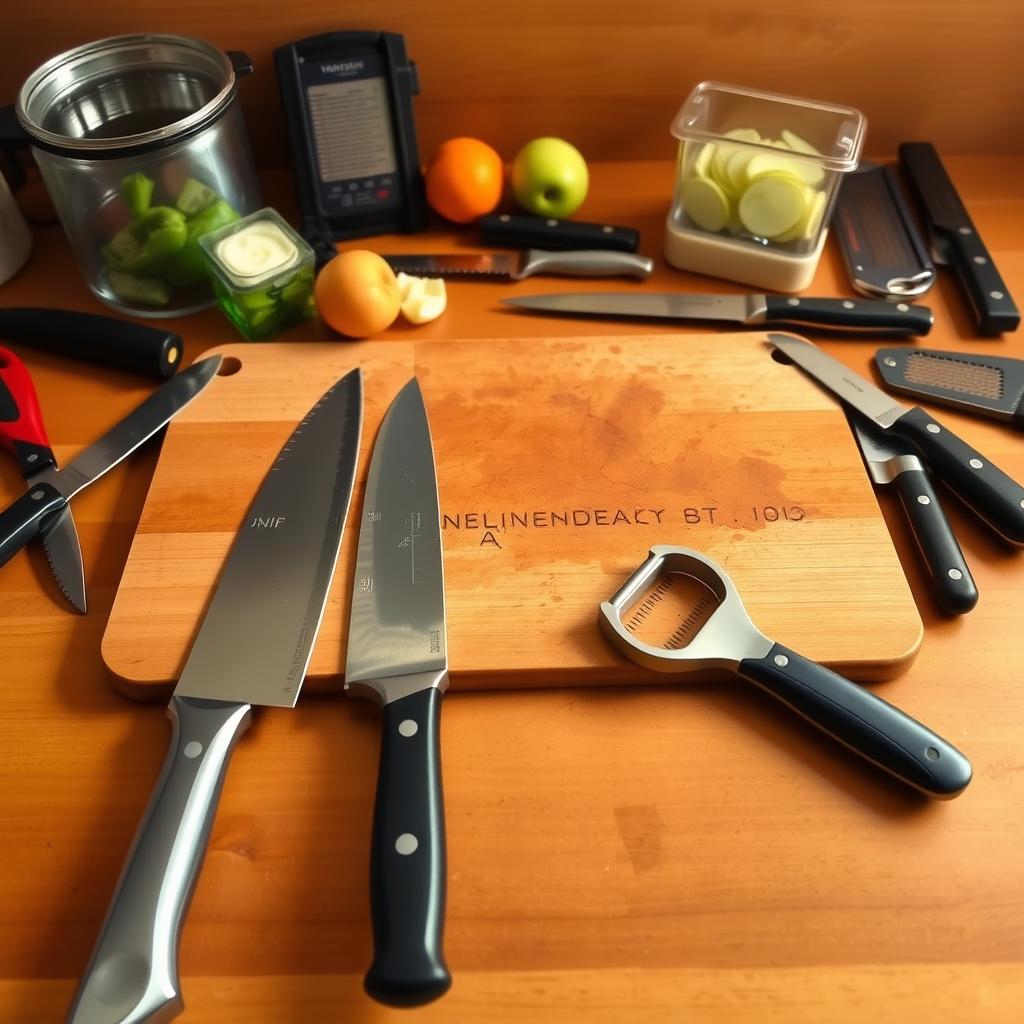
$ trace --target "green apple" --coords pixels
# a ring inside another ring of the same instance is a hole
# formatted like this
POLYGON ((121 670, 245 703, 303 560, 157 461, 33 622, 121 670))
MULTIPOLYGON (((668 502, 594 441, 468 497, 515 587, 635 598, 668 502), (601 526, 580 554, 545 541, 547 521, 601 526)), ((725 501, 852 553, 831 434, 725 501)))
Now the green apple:
POLYGON ((511 182, 516 201, 528 212, 544 217, 563 218, 571 216, 582 204, 587 194, 589 182, 587 165, 581 153, 567 141, 553 137, 541 137, 528 142, 516 155, 511 168, 511 182))

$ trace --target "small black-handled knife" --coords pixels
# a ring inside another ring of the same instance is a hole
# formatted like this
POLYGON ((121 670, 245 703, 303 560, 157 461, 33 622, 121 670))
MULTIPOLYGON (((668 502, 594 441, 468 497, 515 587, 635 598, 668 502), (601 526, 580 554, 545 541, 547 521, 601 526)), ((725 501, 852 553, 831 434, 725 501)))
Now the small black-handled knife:
POLYGON ((432 254, 399 254, 382 256, 395 271, 415 276, 455 279, 490 279, 519 280, 536 275, 556 275, 578 277, 608 277, 621 276, 645 279, 653 271, 653 260, 637 254, 599 250, 565 251, 554 252, 533 249, 517 253, 432 254))
POLYGON ((923 306, 879 300, 770 295, 708 295, 672 293, 585 292, 522 296, 501 300, 503 304, 538 313, 576 316, 655 319, 686 321, 721 321, 746 326, 791 325, 846 332, 925 335, 933 324, 933 311, 923 306))
POLYGON ((1011 478, 981 454, 918 407, 907 408, 807 340, 796 336, 775 333, 767 335, 769 342, 837 397, 871 420, 879 427, 909 441, 922 454, 939 477, 996 532, 1012 544, 1024 546, 1024 486, 1011 478))
POLYGON ((631 228, 605 224, 522 215, 492 214, 480 219, 481 240, 484 245, 522 249, 565 250, 609 250, 625 252, 637 252, 639 245, 639 232, 631 228))
POLYGON ((898 494, 931 580, 934 597, 942 610, 950 614, 964 614, 977 604, 978 591, 959 545, 932 485, 927 470, 911 444, 899 437, 883 431, 872 421, 847 408, 847 416, 872 482, 881 487, 893 486, 898 494))
POLYGON ((446 851, 439 745, 440 699, 448 684, 443 566, 437 482, 428 419, 419 385, 413 377, 397 395, 381 423, 370 461, 359 533, 347 645, 345 688, 351 694, 369 696, 382 705, 382 737, 371 849, 371 911, 375 956, 363 982, 373 999, 392 1006, 417 1006, 441 997, 451 984, 442 949, 445 907, 446 851))
POLYGON ((1009 292, 934 147, 928 142, 907 142, 898 147, 900 164, 907 181, 917 198, 926 222, 934 260, 941 264, 952 265, 973 308, 979 331, 985 335, 1017 330, 1020 322, 1020 314, 1009 292))

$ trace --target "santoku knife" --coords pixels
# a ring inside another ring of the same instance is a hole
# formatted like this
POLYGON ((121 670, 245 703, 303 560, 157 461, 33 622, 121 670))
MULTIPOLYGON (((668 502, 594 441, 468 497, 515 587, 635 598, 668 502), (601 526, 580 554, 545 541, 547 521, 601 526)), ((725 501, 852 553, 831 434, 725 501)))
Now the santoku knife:
POLYGON ((220 366, 221 356, 215 355, 200 361, 184 372, 166 381, 125 418, 62 469, 48 467, 35 477, 32 486, 0 515, 0 565, 6 563, 15 553, 41 533, 51 517, 63 510, 77 493, 110 470, 163 427, 208 384, 220 366))
POLYGON ((445 835, 439 747, 440 698, 448 684, 443 568, 437 483, 427 415, 419 385, 413 377, 397 395, 382 422, 372 453, 362 512, 348 634, 345 682, 347 692, 369 696, 382 704, 382 735, 371 853, 371 912, 374 936, 374 958, 365 980, 366 992, 382 1003, 400 1006, 416 1006, 440 997, 451 984, 442 949, 445 901, 445 835))
POLYGON ((355 473, 361 425, 362 393, 360 372, 356 369, 336 383, 307 413, 271 466, 244 519, 170 703, 173 735, 164 767, 131 848, 104 925, 69 1014, 69 1024, 167 1022, 183 1009, 177 963, 180 927, 198 875, 232 748, 249 724, 253 705, 293 708, 297 700, 317 634, 335 566, 355 473))
POLYGON ((931 580, 933 594, 941 609, 951 614, 964 614, 977 604, 978 592, 969 568, 932 485, 927 471, 913 446, 901 437, 882 430, 872 421, 847 408, 847 416, 872 482, 881 487, 893 486, 898 494, 931 580))
POLYGON ((706 295, 679 293, 586 292, 523 296, 501 300, 505 305, 547 314, 699 321, 721 321, 747 326, 797 325, 823 329, 872 333, 927 334, 933 322, 932 312, 928 307, 878 300, 800 297, 769 295, 706 295))
POLYGON ((768 335, 769 342, 837 397, 871 420, 879 427, 911 442, 948 486, 1002 537, 1013 544, 1024 545, 1024 488, 965 442, 918 407, 907 408, 805 339, 791 335, 773 333, 768 335))
POLYGON ((601 277, 622 276, 645 279, 653 270, 653 260, 635 253, 595 250, 565 251, 526 250, 518 253, 428 254, 396 254, 383 257, 396 273, 401 272, 414 276, 450 278, 519 280, 535 275, 558 275, 580 277, 601 277))

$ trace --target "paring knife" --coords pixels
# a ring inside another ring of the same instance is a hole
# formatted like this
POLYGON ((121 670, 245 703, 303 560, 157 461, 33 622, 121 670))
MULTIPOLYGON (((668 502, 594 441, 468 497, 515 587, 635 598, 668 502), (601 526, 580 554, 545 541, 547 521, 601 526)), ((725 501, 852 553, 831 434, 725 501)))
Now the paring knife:
POLYGON ((526 250, 519 253, 432 254, 396 254, 383 256, 394 271, 416 276, 450 278, 519 280, 538 274, 584 277, 601 277, 624 276, 644 279, 653 271, 653 260, 634 253, 601 250, 561 251, 526 250))
POLYGON ((848 408, 847 416, 872 482, 881 487, 894 486, 909 522, 923 560, 931 578, 934 597, 944 612, 963 615, 977 604, 978 591, 959 545, 933 488, 927 471, 912 444, 889 432, 883 431, 871 420, 848 408))
POLYGON ((506 305, 547 314, 659 319, 687 321, 721 321, 747 326, 797 325, 832 330, 925 335, 930 330, 933 320, 932 311, 926 307, 880 300, 796 297, 769 295, 706 295, 679 293, 649 293, 587 292, 524 296, 500 300, 506 305))
POLYGON ((1020 314, 1009 292, 934 147, 927 142, 908 142, 900 145, 898 151, 901 168, 922 209, 932 248, 933 259, 939 264, 952 265, 973 308, 979 331, 985 335, 1017 330, 1020 314))
POLYGON ((419 385, 413 377, 396 397, 380 425, 369 468, 359 534, 347 646, 345 685, 348 693, 372 697, 382 705, 382 736, 371 851, 371 912, 374 936, 374 959, 365 979, 366 992, 381 1003, 413 1007, 439 998, 451 983, 442 950, 446 878, 445 832, 439 748, 440 698, 448 684, 443 568, 437 483, 427 415, 419 385))
POLYGON ((877 350, 875 363, 887 387, 895 391, 951 407, 963 412, 1004 422, 1018 430, 1024 430, 1024 360, 962 352, 918 348, 910 349, 885 348, 877 350))
POLYGON ((639 232, 631 228, 598 223, 524 215, 494 214, 482 217, 478 223, 482 245, 522 249, 561 250, 610 250, 635 253, 639 246, 639 232))
POLYGON ((125 418, 62 469, 48 468, 39 473, 26 493, 0 514, 0 565, 4 564, 19 550, 42 532, 50 517, 66 508, 73 497, 116 465, 161 429, 205 387, 216 373, 221 363, 221 356, 211 356, 195 364, 186 371, 166 381, 125 418))
MULTIPOLYGON (((35 389, 28 369, 20 359, 8 349, 0 348, 0 442, 14 453, 26 483, 31 489, 34 480, 46 469, 57 469, 56 459, 48 441, 35 389)), ((40 536, 51 571, 63 595, 78 612, 85 614, 87 607, 83 560, 78 535, 70 507, 66 506, 41 524, 40 536)))
POLYGON ((299 695, 332 579, 353 483, 361 430, 362 394, 360 373, 356 369, 336 383, 308 412, 274 461, 241 526, 169 706, 173 729, 170 749, 125 864, 105 922, 68 1016, 69 1024, 167 1022, 183 1009, 177 961, 180 927, 199 873, 231 751, 250 722, 253 705, 292 708, 299 695))
POLYGON ((942 426, 919 407, 907 408, 807 340, 793 335, 770 333, 767 340, 837 397, 871 420, 879 427, 911 442, 945 483, 951 489, 1000 535, 1012 544, 1024 545, 1024 488, 956 435, 942 426))

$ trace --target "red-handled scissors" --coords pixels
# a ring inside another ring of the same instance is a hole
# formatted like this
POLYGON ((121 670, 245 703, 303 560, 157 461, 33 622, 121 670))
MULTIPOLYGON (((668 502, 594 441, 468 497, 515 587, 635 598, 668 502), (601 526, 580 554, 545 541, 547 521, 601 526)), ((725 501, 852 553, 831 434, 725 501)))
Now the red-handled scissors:
MULTIPOLYGON (((29 371, 22 361, 10 350, 0 347, 0 443, 14 453, 29 488, 38 473, 48 468, 56 468, 56 461, 46 434, 36 393, 29 371)), ((66 505, 43 524, 40 535, 52 572, 63 594, 79 612, 85 613, 87 608, 82 553, 70 507, 66 505)))

